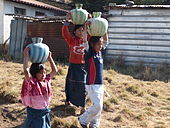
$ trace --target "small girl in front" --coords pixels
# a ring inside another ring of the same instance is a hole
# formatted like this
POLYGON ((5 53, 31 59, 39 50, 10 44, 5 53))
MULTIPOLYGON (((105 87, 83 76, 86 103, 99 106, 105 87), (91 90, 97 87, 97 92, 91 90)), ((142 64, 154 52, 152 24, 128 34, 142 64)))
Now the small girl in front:
MULTIPOLYGON (((103 84, 103 60, 102 56, 103 42, 103 37, 91 37, 89 40, 89 48, 85 49, 87 50, 85 54, 85 66, 87 74, 86 85, 86 89, 89 97, 92 103, 92 106, 88 109, 83 114, 79 116, 79 120, 80 124, 83 128, 87 128, 88 123, 89 124, 89 128, 98 128, 100 124, 100 120, 103 104, 103 95, 104 91, 103 84)), ((104 36, 107 37, 107 34, 104 36)), ((104 44, 108 44, 106 43, 104 43, 104 44)))
POLYGON ((25 78, 24 79, 22 87, 21 96, 22 103, 27 107, 27 118, 25 121, 24 128, 50 128, 50 119, 49 114, 50 110, 48 107, 49 103, 51 99, 52 93, 51 84, 51 80, 57 73, 57 69, 55 64, 52 58, 51 53, 52 52, 49 53, 48 60, 50 62, 50 66, 52 70, 47 76, 46 73, 45 65, 41 63, 32 63, 29 69, 28 64, 29 58, 28 54, 29 50, 29 48, 25 48, 24 51, 24 59, 23 66, 25 78))

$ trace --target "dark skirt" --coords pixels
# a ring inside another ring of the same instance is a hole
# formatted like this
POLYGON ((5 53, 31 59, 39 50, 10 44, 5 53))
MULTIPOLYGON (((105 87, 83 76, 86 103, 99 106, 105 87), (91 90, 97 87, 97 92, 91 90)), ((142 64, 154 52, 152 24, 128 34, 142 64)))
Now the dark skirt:
POLYGON ((27 108, 27 118, 24 124, 24 128, 51 128, 50 123, 50 117, 49 115, 50 109, 35 109, 28 107, 27 108))
POLYGON ((78 107, 81 106, 81 107, 85 107, 85 101, 86 93, 85 89, 86 77, 86 73, 84 68, 84 64, 74 64, 70 63, 66 79, 65 91, 66 95, 66 101, 69 101, 74 105, 78 107))

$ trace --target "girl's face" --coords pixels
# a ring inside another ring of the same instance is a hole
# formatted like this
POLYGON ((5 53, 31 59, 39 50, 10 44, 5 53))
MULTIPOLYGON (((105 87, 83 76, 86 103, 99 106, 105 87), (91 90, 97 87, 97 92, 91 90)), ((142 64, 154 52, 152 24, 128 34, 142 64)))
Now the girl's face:
POLYGON ((76 37, 83 38, 83 33, 84 29, 85 28, 81 27, 77 29, 76 28, 75 35, 76 37))
POLYGON ((95 52, 98 52, 102 50, 103 42, 101 38, 100 39, 97 43, 96 42, 93 46, 93 48, 95 52))
POLYGON ((45 69, 41 69, 43 70, 39 70, 41 71, 37 73, 36 76, 37 80, 42 81, 45 79, 46 75, 46 70, 45 69))

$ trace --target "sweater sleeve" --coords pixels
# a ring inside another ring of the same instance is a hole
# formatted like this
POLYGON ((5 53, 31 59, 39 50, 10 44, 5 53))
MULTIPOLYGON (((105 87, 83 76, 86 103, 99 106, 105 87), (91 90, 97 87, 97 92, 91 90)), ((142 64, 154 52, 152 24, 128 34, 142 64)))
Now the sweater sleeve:
POLYGON ((69 46, 73 41, 72 42, 73 39, 73 38, 69 31, 68 27, 69 23, 67 22, 66 21, 62 27, 62 35, 64 39, 65 39, 69 46))

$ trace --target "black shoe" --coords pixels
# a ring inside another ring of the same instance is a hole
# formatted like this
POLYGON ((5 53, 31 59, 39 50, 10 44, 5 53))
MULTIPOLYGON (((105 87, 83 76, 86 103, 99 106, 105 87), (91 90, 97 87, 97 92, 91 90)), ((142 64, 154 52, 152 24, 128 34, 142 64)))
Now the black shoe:
POLYGON ((82 128, 88 128, 87 125, 81 124, 78 116, 78 120, 82 128))

